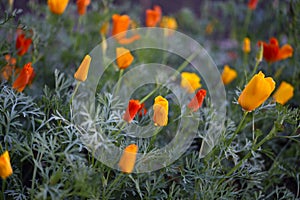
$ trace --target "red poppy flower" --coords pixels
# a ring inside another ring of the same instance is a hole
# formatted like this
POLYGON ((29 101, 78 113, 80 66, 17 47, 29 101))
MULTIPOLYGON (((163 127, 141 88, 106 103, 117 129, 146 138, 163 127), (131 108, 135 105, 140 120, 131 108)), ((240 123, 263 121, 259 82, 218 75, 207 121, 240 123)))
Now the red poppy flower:
POLYGON ((258 43, 259 47, 261 45, 263 45, 263 56, 266 61, 270 63, 275 62, 281 60, 287 59, 287 58, 292 56, 293 54, 293 48, 288 44, 283 45, 280 49, 279 46, 278 42, 276 38, 272 37, 269 42, 269 44, 265 43, 267 42, 259 41, 258 43))
POLYGON ((16 45, 17 53, 19 56, 23 56, 28 50, 32 42, 32 39, 30 38, 26 38, 24 33, 22 32, 24 31, 18 31, 18 33, 16 41, 16 45))
POLYGON ((90 4, 90 0, 77 0, 76 5, 77 3, 77 11, 79 15, 84 15, 86 13, 86 9, 89 4, 90 4))
POLYGON ((189 108, 194 112, 196 112, 202 105, 204 99, 206 95, 206 90, 204 89, 200 89, 196 94, 193 99, 192 99, 188 105, 188 109, 189 108))
POLYGON ((34 69, 31 64, 31 62, 26 64, 25 64, 19 75, 13 84, 13 88, 17 90, 18 92, 22 92, 25 88, 26 86, 31 84, 33 79, 35 75, 34 69))
POLYGON ((123 119, 129 123, 131 122, 141 107, 141 105, 138 100, 131 99, 128 104, 128 106, 125 113, 123 117, 123 119))

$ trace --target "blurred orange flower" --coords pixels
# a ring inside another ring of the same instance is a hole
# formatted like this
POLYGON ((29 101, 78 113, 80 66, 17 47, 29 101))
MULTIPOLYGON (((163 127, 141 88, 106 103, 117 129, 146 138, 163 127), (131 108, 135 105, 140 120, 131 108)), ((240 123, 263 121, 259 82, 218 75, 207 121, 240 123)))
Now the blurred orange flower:
POLYGON ((131 99, 128 104, 128 106, 125 113, 123 117, 123 119, 129 123, 133 120, 135 116, 140 109, 141 107, 141 103, 140 105, 139 100, 137 100, 131 99))
POLYGON ((119 68, 120 69, 125 69, 133 62, 134 58, 128 49, 121 47, 117 48, 116 49, 116 61, 119 68))
POLYGON ((258 43, 259 47, 261 45, 263 45, 263 56, 266 61, 270 63, 286 59, 293 56, 293 48, 288 44, 283 45, 280 49, 279 46, 278 42, 276 38, 272 37, 269 42, 269 44, 268 44, 265 42, 259 41, 258 43))
POLYGON ((227 65, 225 65, 221 76, 222 80, 225 86, 226 85, 230 83, 237 77, 237 73, 236 70, 235 70, 231 68, 227 65))
POLYGON ((118 164, 121 171, 125 173, 131 173, 133 171, 136 159, 136 155, 138 151, 138 146, 135 144, 130 144, 125 148, 118 164))
POLYGON ((277 102, 283 105, 289 100, 293 97, 294 93, 294 87, 290 84, 284 81, 283 81, 278 88, 274 94, 273 97, 275 100, 277 102))
POLYGON ((126 32, 128 29, 131 22, 131 20, 129 16, 127 15, 122 15, 114 14, 112 17, 113 23, 112 32, 112 36, 115 36, 116 40, 121 44, 129 44, 139 39, 140 39, 140 35, 137 34, 132 36, 129 38, 126 37, 126 32))
POLYGON ((8 151, 5 151, 0 157, 0 176, 2 179, 6 179, 8 176, 12 175, 13 171, 11 166, 10 159, 8 151))
POLYGON ((200 89, 196 94, 193 99, 192 99, 188 105, 188 109, 189 108, 194 112, 196 112, 202 105, 204 99, 206 95, 206 90, 204 89, 200 89))
POLYGON ((86 80, 87 78, 88 73, 91 61, 91 57, 88 55, 86 55, 83 60, 76 72, 75 71, 74 77, 77 81, 81 81, 82 82, 86 80))
POLYGON ((238 102, 244 110, 249 111, 251 111, 255 109, 261 105, 261 104, 267 100, 267 99, 271 94, 275 88, 275 84, 274 80, 270 77, 265 78, 265 75, 260 71, 258 74, 254 75, 254 76, 245 87, 238 99, 238 102))
POLYGON ((14 73, 18 73, 18 71, 20 70, 16 69, 16 59, 12 57, 8 54, 6 56, 5 54, 5 59, 7 63, 1 70, 1 75, 3 79, 8 80, 12 76, 14 71, 16 72, 14 73))
POLYGON ((168 103, 167 99, 166 99, 161 96, 157 96, 155 99, 155 101, 153 107, 154 113, 153 117, 154 125, 157 126, 166 126, 168 122, 168 103))
POLYGON ((77 10, 79 15, 84 15, 86 13, 86 9, 88 5, 89 5, 91 1, 89 0, 77 0, 76 5, 77 3, 77 10))
POLYGON ((19 56, 23 56, 28 50, 32 42, 32 39, 31 38, 27 38, 26 39, 25 34, 22 30, 18 29, 20 30, 17 30, 17 34, 16 45, 17 53, 19 56))
POLYGON ((48 6, 51 12, 55 14, 62 15, 65 10, 68 4, 69 0, 48 0, 48 6))
POLYGON ((257 6, 258 0, 249 0, 248 5, 248 9, 253 10, 255 10, 257 6))
POLYGON ((161 19, 162 14, 161 7, 156 5, 153 10, 149 9, 146 10, 146 26, 149 27, 154 27, 158 24, 161 19))
POLYGON ((35 75, 34 69, 31 62, 25 64, 19 75, 16 80, 15 80, 13 84, 13 88, 17 90, 18 92, 22 92, 25 89, 26 85, 30 85, 35 75))

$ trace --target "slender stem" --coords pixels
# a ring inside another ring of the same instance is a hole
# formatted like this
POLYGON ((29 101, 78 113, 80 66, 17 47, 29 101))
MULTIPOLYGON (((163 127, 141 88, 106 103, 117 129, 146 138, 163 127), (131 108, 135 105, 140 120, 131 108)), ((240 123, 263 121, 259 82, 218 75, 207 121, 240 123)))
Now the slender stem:
POLYGON ((110 191, 113 187, 123 176, 122 174, 119 174, 110 185, 107 190, 108 192, 108 196, 109 197, 105 196, 105 199, 109 199, 110 195, 113 191, 114 190, 110 191))
POLYGON ((4 193, 6 185, 6 179, 3 179, 2 182, 2 194, 1 199, 4 200, 5 200, 5 194, 4 193))
POLYGON ((246 35, 247 34, 249 25, 250 23, 252 11, 249 9, 247 9, 247 11, 244 27, 244 32, 245 30, 244 35, 246 35))
POLYGON ((123 74, 124 70, 125 69, 121 69, 119 75, 118 81, 115 94, 117 94, 119 92, 120 84, 121 84, 120 80, 123 74))
POLYGON ((150 150, 153 146, 156 139, 156 137, 158 133, 161 129, 161 127, 157 127, 153 135, 153 138, 152 136, 149 144, 149 145, 147 149, 148 149, 149 152, 150 150))
POLYGON ((253 77, 256 72, 258 67, 260 63, 261 62, 257 60, 254 68, 251 74, 251 77, 253 77))
POLYGON ((70 104, 72 104, 74 97, 78 89, 81 82, 79 81, 78 81, 75 88, 71 98, 70 100, 70 104))
POLYGON ((229 140, 227 144, 228 147, 232 142, 236 136, 240 131, 244 122, 244 121, 246 117, 249 112, 247 111, 245 111, 241 121, 240 122, 237 128, 230 139, 229 140))
POLYGON ((139 102, 142 104, 144 102, 157 91, 160 87, 158 85, 155 89, 146 96, 139 102))
POLYGON ((243 59, 243 64, 245 79, 247 83, 248 81, 247 72, 248 58, 248 53, 244 52, 243 59))

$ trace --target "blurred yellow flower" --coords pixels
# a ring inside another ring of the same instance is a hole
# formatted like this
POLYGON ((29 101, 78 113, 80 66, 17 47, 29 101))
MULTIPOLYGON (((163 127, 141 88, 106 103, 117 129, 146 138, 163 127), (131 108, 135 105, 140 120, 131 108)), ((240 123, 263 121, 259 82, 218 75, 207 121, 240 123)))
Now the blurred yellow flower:
POLYGON ((189 93, 192 93, 196 91, 194 90, 196 90, 202 86, 200 83, 200 78, 197 74, 193 73, 186 72, 182 72, 181 75, 181 87, 186 89, 189 93))
MULTIPOLYGON (((173 30, 177 29, 177 22, 175 18, 171 17, 164 16, 164 18, 163 16, 160 23, 160 27, 162 28, 173 29, 173 30)), ((171 30, 166 30, 165 35, 168 36, 172 34, 174 32, 171 30)))
POLYGON ((237 76, 237 74, 236 70, 235 70, 231 68, 227 65, 225 65, 223 70, 222 75, 221 77, 224 84, 226 85, 232 82, 237 76))
POLYGON ((117 48, 116 49, 116 61, 119 68, 120 69, 125 69, 133 62, 134 58, 128 49, 121 47, 117 48))
POLYGON ((136 159, 136 155, 138 150, 138 146, 135 144, 130 144, 125 148, 121 157, 118 165, 119 165, 120 170, 125 173, 131 173, 133 171, 136 159))
POLYGON ((264 101, 266 101, 271 94, 275 88, 275 81, 270 77, 265 78, 265 75, 260 71, 258 74, 254 75, 254 76, 245 87, 238 99, 238 102, 244 110, 249 111, 251 111, 255 109, 261 105, 264 101))
POLYGON ((251 42, 249 38, 247 37, 245 37, 243 41, 243 52, 246 53, 250 53, 251 49, 251 42))
POLYGON ((51 12, 55 14, 61 15, 65 10, 68 4, 69 0, 48 0, 48 6, 51 12))
POLYGON ((79 81, 84 82, 87 78, 88 73, 91 61, 91 57, 88 55, 86 55, 83 60, 79 67, 74 75, 74 78, 79 81))
POLYGON ((99 31, 101 35, 106 35, 108 33, 109 27, 109 22, 107 21, 103 23, 99 31))
POLYGON ((2 179, 6 179, 8 176, 12 175, 13 171, 11 166, 10 159, 8 151, 5 151, 0 157, 0 176, 2 179))
POLYGON ((294 87, 290 84, 284 81, 283 81, 278 88, 274 94, 273 97, 275 100, 277 102, 283 105, 290 99, 293 97, 294 93, 294 87))
POLYGON ((155 99, 153 107, 154 113, 153 117, 154 125, 157 126, 166 126, 168 122, 168 103, 167 99, 166 99, 161 96, 157 96, 155 99))

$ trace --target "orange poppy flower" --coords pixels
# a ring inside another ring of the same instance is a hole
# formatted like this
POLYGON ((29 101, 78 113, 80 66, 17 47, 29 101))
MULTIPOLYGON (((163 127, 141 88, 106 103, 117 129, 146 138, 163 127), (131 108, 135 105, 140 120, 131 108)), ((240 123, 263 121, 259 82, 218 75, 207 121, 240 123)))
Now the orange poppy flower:
POLYGON ((69 0, 48 0, 48 6, 50 11, 55 14, 59 15, 63 14, 63 13, 65 10, 68 4, 69 0))
POLYGON ((267 100, 275 88, 275 81, 270 77, 265 78, 265 75, 260 71, 258 74, 254 75, 247 85, 245 87, 238 99, 238 103, 240 104, 243 109, 250 112, 258 107, 267 100))
POLYGON ((17 90, 18 92, 22 92, 25 89, 26 85, 30 85, 35 75, 34 71, 34 67, 33 69, 31 62, 26 64, 25 64, 19 75, 13 84, 13 88, 17 90))
POLYGON ((113 23, 112 32, 112 36, 115 36, 116 40, 121 44, 129 44, 139 39, 140 39, 140 36, 138 34, 134 35, 129 38, 126 37, 126 32, 128 29, 131 22, 131 20, 129 16, 127 15, 122 15, 114 14, 112 17, 113 23))
POLYGON ((141 103, 140 105, 139 100, 137 100, 131 99, 128 104, 128 106, 125 113, 123 117, 123 119, 129 123, 133 120, 135 116, 140 109, 141 107, 141 103))
POLYGON ((116 48, 116 62, 120 70, 121 69, 125 69, 133 62, 134 58, 128 49, 121 47, 120 48, 116 48))
POLYGON ((87 78, 90 65, 91 61, 91 57, 88 55, 86 55, 74 75, 74 78, 78 81, 84 82, 87 78))
POLYGON ((248 5, 248 9, 253 10, 255 10, 257 6, 258 0, 249 0, 248 5))
POLYGON ((272 37, 269 42, 269 44, 268 44, 265 42, 259 41, 258 43, 259 47, 261 45, 263 45, 263 56, 266 61, 270 63, 286 59, 293 56, 293 48, 288 44, 283 45, 280 49, 279 46, 278 41, 276 38, 272 37))
POLYGON ((121 171, 125 173, 131 173, 133 171, 136 159, 136 155, 138 151, 138 146, 135 144, 130 144, 125 148, 118 164, 121 171))
POLYGON ((8 151, 5 151, 0 157, 0 176, 2 179, 6 179, 8 176, 12 175, 13 171, 11 166, 10 159, 8 151))
POLYGON ((188 109, 189 108, 194 112, 195 112, 201 107, 203 102, 206 95, 206 90, 204 89, 200 89, 196 94, 193 99, 192 99, 188 105, 188 109))
POLYGON ((28 50, 32 42, 32 39, 30 38, 26 38, 24 32, 22 31, 17 31, 17 35, 16 44, 17 53, 19 56, 23 56, 28 50))
POLYGON ((77 3, 77 10, 79 15, 84 15, 86 13, 86 9, 89 4, 90 4, 90 0, 77 0, 76 5, 77 3))
POLYGON ((156 5, 153 10, 149 9, 146 10, 146 26, 149 27, 154 27, 158 24, 161 19, 162 14, 161 7, 156 5))

